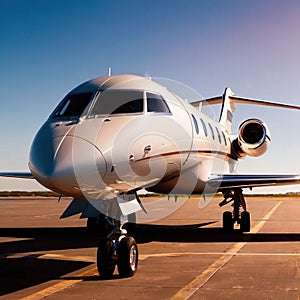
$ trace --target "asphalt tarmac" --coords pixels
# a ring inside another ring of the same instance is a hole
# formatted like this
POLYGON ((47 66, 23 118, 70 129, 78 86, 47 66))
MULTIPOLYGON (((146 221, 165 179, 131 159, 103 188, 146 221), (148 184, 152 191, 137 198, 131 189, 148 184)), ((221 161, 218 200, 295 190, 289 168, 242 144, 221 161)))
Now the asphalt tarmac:
MULTIPOLYGON (((104 280, 98 275, 95 260, 99 237, 87 235, 85 226, 87 221, 76 217, 62 220, 58 218, 71 200, 63 199, 57 204, 57 199, 47 198, 0 198, 0 299, 179 299, 300 299, 300 197, 249 197, 247 201, 252 220, 251 233, 241 234, 237 228, 232 235, 225 234, 221 227, 221 217, 224 210, 230 209, 230 206, 219 208, 220 198, 214 198, 205 209, 200 209, 197 197, 180 204, 181 198, 177 200, 181 207, 170 215, 147 224, 144 214, 140 212, 135 236, 139 247, 139 264, 136 276, 129 278, 120 278, 116 272, 112 279, 104 280)), ((168 205, 173 206, 174 199, 170 199, 158 210, 164 210, 168 205)), ((153 201, 146 198, 147 203, 153 201)))

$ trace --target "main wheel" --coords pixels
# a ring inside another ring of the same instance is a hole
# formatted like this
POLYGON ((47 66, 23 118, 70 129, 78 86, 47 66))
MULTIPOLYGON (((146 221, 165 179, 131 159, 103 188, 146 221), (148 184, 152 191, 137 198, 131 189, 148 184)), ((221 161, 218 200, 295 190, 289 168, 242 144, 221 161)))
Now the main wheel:
POLYGON ((125 237, 121 239, 121 240, 118 247, 118 270, 121 277, 130 277, 134 275, 137 270, 138 262, 138 251, 137 244, 134 238, 132 237, 125 237))
POLYGON ((223 214, 223 228, 225 232, 232 232, 234 229, 234 224, 232 214, 230 211, 225 211, 223 214))
POLYGON ((250 213, 248 211, 244 211, 241 213, 240 224, 240 231, 243 232, 249 232, 250 230, 250 213))
POLYGON ((115 253, 114 244, 112 240, 107 238, 100 242, 97 253, 97 268, 100 275, 105 278, 111 278, 113 274, 115 269, 116 263, 116 257, 115 253))

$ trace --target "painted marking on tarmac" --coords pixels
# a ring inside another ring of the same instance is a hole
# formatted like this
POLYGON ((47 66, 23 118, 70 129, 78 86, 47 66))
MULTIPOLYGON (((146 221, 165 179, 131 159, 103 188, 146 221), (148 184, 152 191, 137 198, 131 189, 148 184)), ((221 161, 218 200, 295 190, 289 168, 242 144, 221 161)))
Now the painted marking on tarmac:
MULTIPOLYGON (((235 244, 219 258, 215 261, 205 270, 198 276, 184 287, 177 292, 171 299, 174 300, 187 300, 215 275, 224 265, 244 247, 248 242, 239 242, 235 244)), ((274 206, 250 232, 251 233, 257 233, 263 226, 277 209, 282 202, 280 201, 274 206)))
MULTIPOLYGON (((83 279, 73 279, 75 280, 65 280, 37 292, 21 299, 22 300, 38 300, 48 296, 64 289, 72 286, 83 281, 83 279)), ((79 278, 81 277, 98 275, 97 268, 93 268, 78 275, 79 278)))
POLYGON ((87 256, 68 255, 64 255, 52 253, 46 253, 48 254, 44 254, 40 256, 39 255, 39 259, 48 259, 63 260, 78 261, 95 263, 96 261, 95 257, 87 256))
MULTIPOLYGON (((207 255, 211 256, 213 255, 217 256, 224 255, 231 256, 229 255, 242 256, 287 256, 296 257, 300 256, 300 253, 290 253, 286 252, 286 253, 281 252, 275 253, 255 252, 247 253, 249 252, 238 253, 230 252, 229 249, 226 253, 222 252, 190 252, 168 253, 142 254, 139 255, 139 261, 143 261, 149 258, 158 258, 171 257, 194 256, 202 256, 207 255)), ((93 263, 96 263, 96 258, 91 256, 77 255, 66 255, 51 253, 47 254, 38 255, 38 259, 49 259, 60 260, 77 261, 93 263)), ((11 255, 4 257, 8 259, 13 258, 27 258, 29 255, 19 254, 11 255)))

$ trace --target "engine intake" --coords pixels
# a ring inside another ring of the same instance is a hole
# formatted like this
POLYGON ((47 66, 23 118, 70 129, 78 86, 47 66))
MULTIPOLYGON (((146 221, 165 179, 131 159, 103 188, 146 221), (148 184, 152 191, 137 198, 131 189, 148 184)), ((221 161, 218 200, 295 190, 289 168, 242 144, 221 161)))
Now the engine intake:
POLYGON ((245 121, 240 125, 238 133, 238 138, 232 142, 232 152, 233 156, 237 158, 241 158, 247 155, 254 157, 258 157, 264 154, 267 150, 271 139, 270 135, 269 130, 266 124, 260 120, 256 119, 250 119, 245 121))

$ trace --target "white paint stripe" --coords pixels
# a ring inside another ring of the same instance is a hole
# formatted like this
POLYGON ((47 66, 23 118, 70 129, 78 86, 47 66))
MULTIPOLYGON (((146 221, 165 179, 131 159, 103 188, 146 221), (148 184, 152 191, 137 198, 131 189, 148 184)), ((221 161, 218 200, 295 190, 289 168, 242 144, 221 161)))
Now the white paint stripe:
MULTIPOLYGON (((212 277, 234 256, 248 243, 246 242, 239 242, 235 244, 219 258, 215 261, 205 270, 198 276, 175 294, 171 299, 174 300, 187 300, 197 291, 212 277)), ((249 233, 257 233, 276 210, 282 202, 280 200, 262 219, 249 233)))

